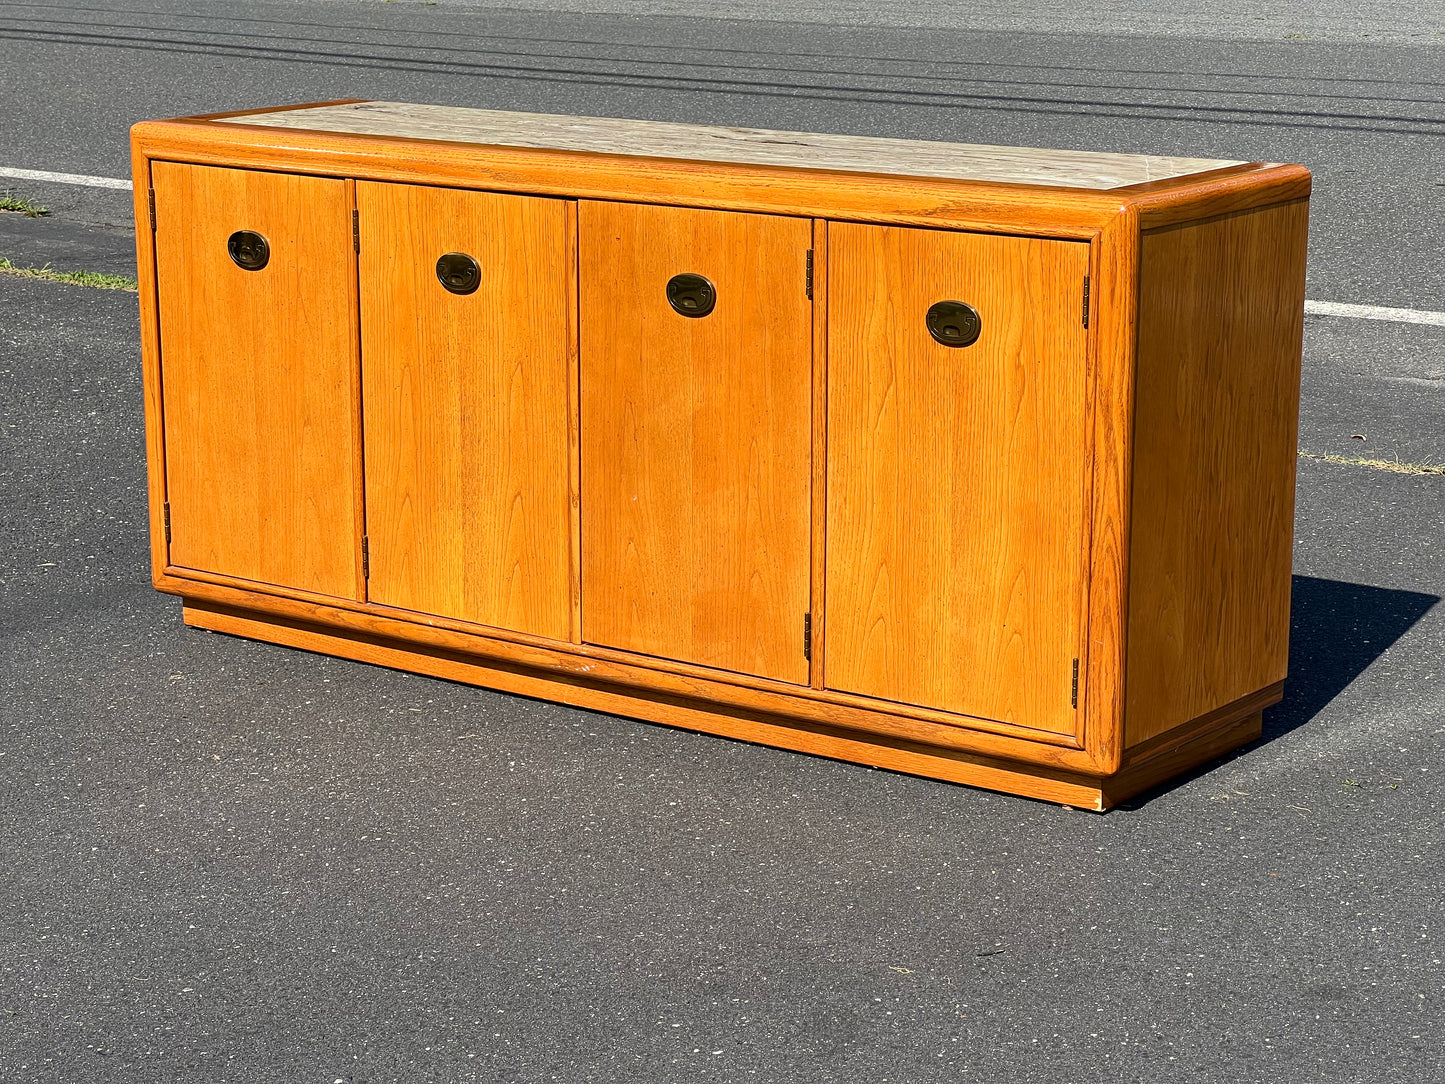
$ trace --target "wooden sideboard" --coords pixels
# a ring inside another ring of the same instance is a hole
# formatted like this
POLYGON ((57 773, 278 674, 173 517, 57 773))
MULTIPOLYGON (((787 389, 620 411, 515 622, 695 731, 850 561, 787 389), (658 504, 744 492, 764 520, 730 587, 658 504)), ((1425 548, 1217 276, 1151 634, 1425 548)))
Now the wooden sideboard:
POLYGON ((1309 172, 1290 165, 930 143, 368 102, 340 102, 142 123, 133 128, 154 584, 182 598, 188 624, 583 707, 1099 810, 1254 738, 1286 675, 1309 172))

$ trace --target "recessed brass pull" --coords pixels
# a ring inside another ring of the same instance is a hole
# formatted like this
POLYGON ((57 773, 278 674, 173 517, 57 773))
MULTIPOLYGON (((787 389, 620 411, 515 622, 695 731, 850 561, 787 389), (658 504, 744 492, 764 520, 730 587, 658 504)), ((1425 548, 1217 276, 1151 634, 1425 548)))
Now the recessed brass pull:
POLYGON ((475 259, 466 254, 454 252, 445 254, 438 259, 436 266, 436 275, 442 286, 452 294, 465 295, 475 292, 480 284, 480 269, 475 259))
POLYGON ((703 317, 713 311, 716 301, 716 289, 708 279, 700 275, 688 273, 683 273, 672 277, 667 284, 666 295, 671 307, 682 316, 694 318, 703 317))
POLYGON ((227 242, 227 250, 234 263, 243 270, 258 271, 266 267, 269 261, 269 244, 265 237, 255 231, 243 230, 231 234, 227 242))
POLYGON ((966 347, 975 342, 981 334, 981 318, 976 309, 966 303, 950 300, 936 302, 928 309, 925 320, 928 331, 934 340, 947 347, 966 347))

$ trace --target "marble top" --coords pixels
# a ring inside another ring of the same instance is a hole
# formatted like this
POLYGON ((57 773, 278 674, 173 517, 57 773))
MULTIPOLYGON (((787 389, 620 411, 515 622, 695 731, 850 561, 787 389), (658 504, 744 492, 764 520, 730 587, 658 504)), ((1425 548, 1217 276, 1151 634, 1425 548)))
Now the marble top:
POLYGON ((1103 190, 1174 178, 1245 163, 1229 160, 1027 148, 709 126, 623 119, 581 117, 388 102, 362 102, 220 118, 215 122, 388 137, 404 137, 487 145, 905 176, 1039 185, 1103 190))

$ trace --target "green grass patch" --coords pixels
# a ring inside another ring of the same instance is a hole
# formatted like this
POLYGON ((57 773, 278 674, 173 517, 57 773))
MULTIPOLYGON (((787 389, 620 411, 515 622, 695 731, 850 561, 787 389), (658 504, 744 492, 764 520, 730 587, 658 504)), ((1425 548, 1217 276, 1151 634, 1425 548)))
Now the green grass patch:
POLYGON ((47 216, 51 213, 49 209, 25 197, 18 197, 7 191, 0 199, 0 212, 8 212, 24 214, 28 217, 35 218, 47 216))
POLYGON ((1403 463, 1398 460, 1385 460, 1342 456, 1330 454, 1318 455, 1300 452, 1299 457, 1325 462, 1366 467, 1396 473, 1415 475, 1445 475, 1445 465, 1407 463, 1403 463))
POLYGON ((40 268, 29 268, 17 267, 8 259, 0 257, 0 274, 32 279, 105 289, 133 291, 139 290, 137 280, 123 276, 84 271, 58 271, 51 269, 48 264, 40 268))

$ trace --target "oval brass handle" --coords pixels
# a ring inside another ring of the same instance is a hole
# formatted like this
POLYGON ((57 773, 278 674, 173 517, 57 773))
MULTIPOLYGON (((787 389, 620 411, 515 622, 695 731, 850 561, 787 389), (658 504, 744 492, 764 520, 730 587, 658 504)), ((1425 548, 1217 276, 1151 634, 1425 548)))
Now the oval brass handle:
POLYGON ((681 315, 692 318, 704 317, 714 310, 716 299, 716 288, 705 276, 689 273, 674 275, 667 283, 666 294, 669 303, 673 309, 681 315))
POLYGON ((436 266, 436 275, 443 288, 454 294, 465 295, 475 292, 480 284, 480 267, 470 255, 454 252, 445 254, 438 259, 436 266))
POLYGON ((248 271, 259 271, 269 263, 269 244, 265 237, 255 231, 241 230, 231 234, 227 242, 227 250, 232 260, 238 267, 248 271))
POLYGON ((966 347, 976 342, 981 333, 981 316, 971 305, 959 301, 948 300, 935 303, 927 311, 925 323, 932 338, 941 344, 950 347, 966 347))

